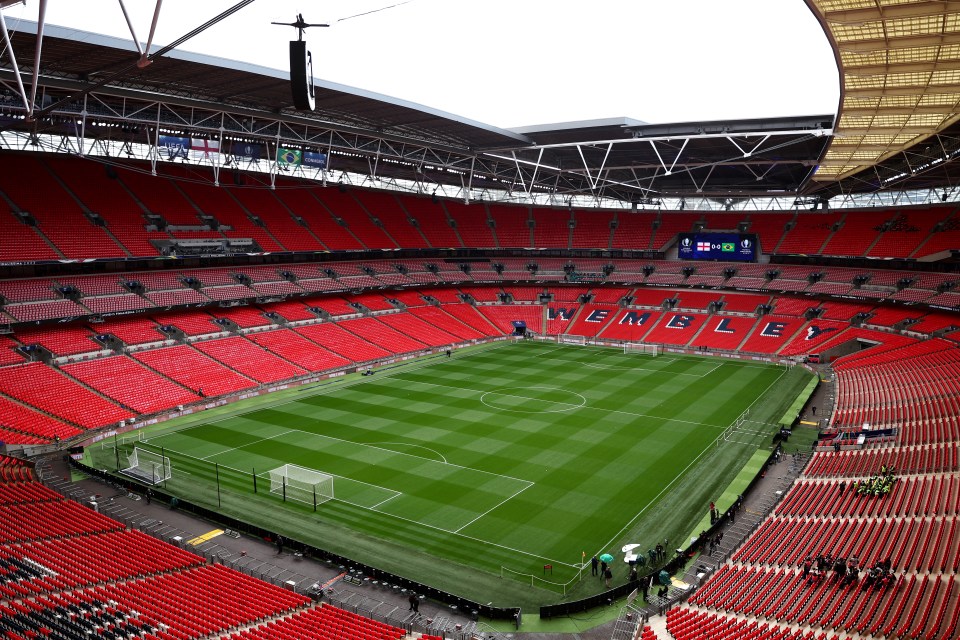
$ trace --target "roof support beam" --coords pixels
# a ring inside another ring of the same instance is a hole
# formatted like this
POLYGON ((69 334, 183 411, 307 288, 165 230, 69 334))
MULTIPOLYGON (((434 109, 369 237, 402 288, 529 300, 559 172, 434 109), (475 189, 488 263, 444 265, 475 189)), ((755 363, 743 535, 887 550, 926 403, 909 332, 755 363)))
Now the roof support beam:
POLYGON ((897 37, 894 39, 880 38, 861 40, 837 41, 837 47, 840 52, 868 53, 875 52, 880 53, 895 49, 902 49, 941 46, 960 42, 960 34, 949 34, 945 35, 926 35, 897 37))
POLYGON ((889 5, 878 7, 843 9, 824 12, 825 20, 830 24, 853 25, 884 20, 902 19, 918 17, 939 16, 960 11, 960 2, 953 0, 945 0, 937 2, 930 1, 899 5, 889 5))
POLYGON ((858 88, 847 86, 845 90, 845 97, 875 97, 898 96, 916 96, 944 94, 949 96, 960 92, 960 83, 953 84, 919 85, 899 86, 883 87, 879 86, 858 88))
POLYGON ((22 100, 28 117, 33 114, 33 105, 29 102, 16 59, 13 45, 12 45, 4 14, 0 10, 0 28, 2 28, 2 32, 7 51, 10 57, 11 63, 13 70, 12 72, 15 77, 19 93, 22 100))
POLYGON ((889 126, 845 127, 841 125, 837 127, 837 136, 844 136, 888 135, 892 136, 903 135, 929 135, 931 131, 931 127, 927 126, 889 126))
MULTIPOLYGON (((855 63, 856 57, 848 55, 843 64, 843 72, 848 77, 885 76, 889 74, 916 73, 931 73, 931 66, 930 62, 895 62, 880 64, 865 64, 859 65, 855 63)), ((936 62, 936 72, 960 70, 960 60, 951 59, 936 62)))

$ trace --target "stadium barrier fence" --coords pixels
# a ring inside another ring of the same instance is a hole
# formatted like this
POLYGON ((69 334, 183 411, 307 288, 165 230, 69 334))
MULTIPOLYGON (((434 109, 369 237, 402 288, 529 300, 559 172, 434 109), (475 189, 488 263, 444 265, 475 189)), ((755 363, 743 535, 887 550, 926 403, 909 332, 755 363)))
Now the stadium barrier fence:
MULTIPOLYGON (((431 599, 457 608, 475 619, 478 616, 496 620, 515 620, 520 608, 514 607, 496 607, 480 603, 403 577, 299 541, 285 536, 287 547, 331 566, 342 567, 348 571, 353 570, 378 581, 386 581, 403 589, 412 590, 431 599)), ((167 493, 156 486, 153 490, 153 499, 169 504, 171 508, 193 514, 203 519, 220 524, 225 528, 262 539, 274 538, 276 532, 263 528, 167 493)), ((86 474, 111 482, 117 479, 108 472, 90 467, 76 460, 70 459, 71 466, 86 474)), ((141 492, 146 488, 131 481, 129 485, 138 487, 141 492)))

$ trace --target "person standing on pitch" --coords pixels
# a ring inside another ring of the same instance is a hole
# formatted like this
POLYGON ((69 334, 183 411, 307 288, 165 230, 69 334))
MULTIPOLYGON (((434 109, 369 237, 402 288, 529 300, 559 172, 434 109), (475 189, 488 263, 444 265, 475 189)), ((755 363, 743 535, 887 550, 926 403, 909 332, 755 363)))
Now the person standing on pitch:
POLYGON ((592 573, 593 577, 598 575, 598 565, 599 561, 596 555, 594 555, 591 560, 592 573))

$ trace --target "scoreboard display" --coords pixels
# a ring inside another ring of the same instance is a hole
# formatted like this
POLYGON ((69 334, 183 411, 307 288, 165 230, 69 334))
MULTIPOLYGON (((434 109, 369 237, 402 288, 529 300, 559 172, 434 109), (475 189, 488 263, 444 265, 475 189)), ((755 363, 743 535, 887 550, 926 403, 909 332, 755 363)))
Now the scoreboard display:
POLYGON ((740 233, 680 233, 678 247, 678 258, 689 260, 741 261, 749 262, 756 261, 757 239, 756 234, 740 233))

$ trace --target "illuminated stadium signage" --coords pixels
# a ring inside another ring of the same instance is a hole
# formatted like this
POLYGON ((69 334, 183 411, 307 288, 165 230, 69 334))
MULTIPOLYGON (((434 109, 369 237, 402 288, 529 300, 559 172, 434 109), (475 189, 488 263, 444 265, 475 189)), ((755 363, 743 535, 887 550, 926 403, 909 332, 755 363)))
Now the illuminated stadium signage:
POLYGON ((678 250, 678 258, 689 260, 749 261, 756 261, 757 239, 756 234, 727 233, 683 233, 679 235, 678 250))

